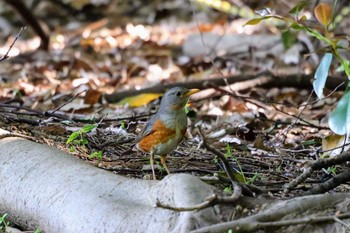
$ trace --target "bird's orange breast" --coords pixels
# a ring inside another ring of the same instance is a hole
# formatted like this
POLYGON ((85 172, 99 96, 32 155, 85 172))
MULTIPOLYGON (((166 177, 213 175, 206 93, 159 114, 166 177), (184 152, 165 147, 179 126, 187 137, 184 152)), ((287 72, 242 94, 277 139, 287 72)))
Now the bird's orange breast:
POLYGON ((160 120, 156 120, 152 128, 152 130, 150 134, 144 136, 138 143, 138 147, 142 150, 146 152, 151 152, 154 146, 160 144, 164 144, 170 140, 175 138, 178 137, 178 143, 180 143, 186 132, 186 128, 182 129, 179 130, 181 130, 181 134, 180 136, 176 134, 176 129, 169 128, 165 126, 165 124, 160 120))

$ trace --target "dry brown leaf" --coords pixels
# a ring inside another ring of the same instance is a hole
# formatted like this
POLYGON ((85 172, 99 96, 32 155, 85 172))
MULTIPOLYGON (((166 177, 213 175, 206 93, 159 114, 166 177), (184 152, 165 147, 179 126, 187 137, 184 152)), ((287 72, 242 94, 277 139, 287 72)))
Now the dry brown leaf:
POLYGON ((331 21, 332 17, 332 6, 329 5, 325 3, 321 3, 315 7, 314 12, 316 18, 319 22, 320 23, 326 28, 331 21))

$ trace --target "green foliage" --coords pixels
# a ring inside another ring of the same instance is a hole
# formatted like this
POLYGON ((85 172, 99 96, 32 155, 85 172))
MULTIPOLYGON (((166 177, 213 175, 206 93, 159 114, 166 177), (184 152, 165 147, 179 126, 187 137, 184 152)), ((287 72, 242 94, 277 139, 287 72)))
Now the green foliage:
POLYGON ((86 138, 84 138, 84 134, 91 132, 91 131, 97 127, 97 124, 88 124, 90 125, 86 125, 78 131, 72 133, 69 137, 66 142, 66 144, 72 144, 70 147, 70 152, 74 152, 75 150, 75 146, 81 146, 89 144, 86 138))
POLYGON ((297 39, 296 34, 292 32, 289 30, 285 30, 284 32, 283 30, 281 37, 282 35, 282 40, 283 44, 286 49, 290 48, 294 43, 295 45, 295 43, 297 39))
POLYGON ((228 186, 224 188, 224 192, 229 193, 227 194, 232 194, 232 190, 233 192, 232 187, 231 185, 229 186, 228 186))
POLYGON ((345 94, 339 101, 336 107, 332 113, 330 114, 329 121, 329 125, 333 132, 334 132, 339 135, 349 134, 350 132, 350 91, 348 90, 345 94))
POLYGON ((230 146, 227 142, 226 146, 226 150, 225 154, 224 154, 226 158, 228 158, 232 157, 232 151, 230 146))
MULTIPOLYGON (((323 91, 326 81, 333 56, 339 61, 341 68, 350 80, 350 62, 342 57, 339 52, 339 49, 350 49, 348 48, 344 48, 340 43, 342 39, 347 39, 344 37, 336 37, 329 32, 330 25, 337 27, 334 25, 334 13, 333 9, 335 9, 338 1, 333 1, 333 7, 326 3, 321 3, 316 6, 314 10, 314 14, 318 22, 318 25, 310 24, 305 15, 300 15, 303 8, 313 1, 300 1, 290 12, 291 15, 286 17, 277 15, 270 15, 250 20, 244 25, 254 25, 259 23, 263 20, 271 19, 275 19, 283 21, 288 24, 290 29, 305 31, 317 39, 325 43, 327 45, 319 51, 326 51, 326 52, 315 74, 315 80, 313 84, 315 92, 320 99, 323 98, 323 91)), ((350 111, 348 106, 350 105, 350 85, 348 81, 346 92, 336 107, 329 117, 329 125, 332 131, 337 134, 343 135, 350 132, 350 111)))
POLYGON ((246 184, 251 184, 255 182, 255 181, 264 177, 263 175, 259 173, 255 173, 253 177, 248 179, 247 178, 246 184))
POLYGON ((1 216, 0 217, 0 231, 3 232, 1 231, 5 232, 7 227, 9 224, 8 220, 7 222, 6 219, 6 218, 8 214, 6 213, 1 216))
POLYGON ((123 121, 121 121, 121 128, 125 130, 126 128, 126 123, 123 121))
POLYGON ((329 167, 327 168, 327 172, 328 172, 333 175, 336 175, 336 167, 334 166, 329 167))
POLYGON ((67 140, 66 143, 67 144, 74 142, 78 144, 79 145, 86 145, 88 143, 86 139, 83 138, 83 134, 91 132, 93 129, 97 127, 97 124, 92 124, 84 126, 82 129, 81 129, 78 131, 72 133, 67 140))
POLYGON ((92 153, 89 155, 89 158, 94 159, 92 158, 96 158, 100 161, 102 161, 103 155, 102 151, 96 151, 92 153))

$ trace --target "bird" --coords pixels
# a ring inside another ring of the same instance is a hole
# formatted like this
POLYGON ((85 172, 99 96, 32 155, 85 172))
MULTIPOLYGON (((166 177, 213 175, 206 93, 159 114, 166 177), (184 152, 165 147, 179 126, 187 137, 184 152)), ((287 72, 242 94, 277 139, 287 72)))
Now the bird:
POLYGON ((154 155, 160 155, 160 161, 167 173, 167 174, 171 174, 166 164, 166 155, 177 148, 185 136, 187 128, 187 115, 185 111, 185 107, 188 102, 191 95, 200 91, 199 89, 189 89, 182 87, 173 87, 166 92, 163 96, 160 105, 156 114, 151 117, 144 127, 136 144, 136 148, 139 150, 150 154, 150 162, 152 170, 153 180, 156 180, 154 168, 154 155))

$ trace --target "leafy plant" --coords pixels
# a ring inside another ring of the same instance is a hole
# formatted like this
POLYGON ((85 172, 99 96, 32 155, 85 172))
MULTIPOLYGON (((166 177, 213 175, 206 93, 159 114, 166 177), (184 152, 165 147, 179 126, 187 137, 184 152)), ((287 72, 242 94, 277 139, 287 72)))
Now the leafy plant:
POLYGON ((227 194, 231 194, 233 190, 232 191, 232 186, 231 185, 224 188, 224 192, 229 193, 227 194))
POLYGON ((92 158, 97 158, 100 162, 102 160, 103 156, 103 155, 102 151, 96 151, 92 153, 89 155, 89 158, 94 159, 92 158))
POLYGON ((88 124, 90 125, 85 125, 84 127, 77 131, 72 133, 69 137, 66 142, 66 144, 72 144, 71 148, 70 146, 70 150, 71 152, 75 151, 75 146, 79 145, 80 146, 89 144, 86 138, 84 138, 84 134, 91 132, 91 131, 97 127, 97 124, 88 124))
MULTIPOLYGON (((299 2, 290 12, 290 16, 269 15, 247 21, 245 25, 254 25, 259 23, 263 20, 272 19, 282 20, 288 24, 290 29, 307 31, 307 33, 326 44, 326 46, 320 50, 324 55, 315 73, 313 85, 316 94, 319 99, 323 98, 323 92, 331 63, 334 57, 339 61, 341 68, 350 80, 350 62, 342 57, 339 52, 340 49, 349 49, 342 46, 342 39, 347 39, 344 37, 336 37, 330 33, 329 29, 334 21, 334 9, 338 2, 339 1, 334 1, 334 8, 330 5, 325 3, 321 3, 316 6, 314 10, 314 14, 319 24, 312 24, 307 19, 305 15, 300 15, 301 11, 312 1, 309 0, 305 0, 299 2)), ((332 131, 337 134, 342 135, 350 133, 350 82, 348 82, 345 93, 334 110, 330 115, 329 120, 329 125, 332 131)))
POLYGON ((238 177, 236 174, 235 176, 236 178, 246 184, 247 184, 247 180, 244 173, 239 161, 238 160, 236 157, 233 157, 232 152, 232 150, 229 144, 226 144, 226 148, 225 157, 228 158, 232 158, 232 160, 236 163, 239 170, 238 173, 238 177))
POLYGON ((251 184, 255 182, 257 180, 262 178, 263 176, 263 175, 259 173, 255 173, 254 176, 248 179, 247 178, 246 184, 251 184))
POLYGON ((5 232, 7 227, 8 227, 9 223, 10 222, 6 221, 6 218, 8 214, 6 213, 1 216, 0 217, 0 230, 5 232))
POLYGON ((232 157, 232 151, 230 146, 227 142, 226 147, 225 157, 228 158, 232 157))
POLYGON ((336 175, 336 170, 337 170, 335 166, 332 166, 327 168, 327 172, 333 175, 336 175))

